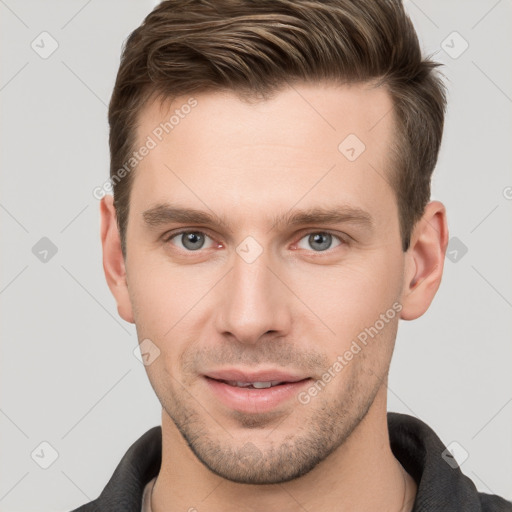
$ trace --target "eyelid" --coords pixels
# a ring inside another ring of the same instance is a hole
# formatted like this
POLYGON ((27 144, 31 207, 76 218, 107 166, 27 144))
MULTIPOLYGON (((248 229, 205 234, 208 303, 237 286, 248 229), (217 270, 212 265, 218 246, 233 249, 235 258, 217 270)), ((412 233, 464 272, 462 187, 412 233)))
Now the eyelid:
POLYGON ((305 236, 309 234, 315 234, 319 233, 332 235, 332 236, 337 238, 344 243, 348 243, 351 238, 348 234, 335 231, 332 231, 328 229, 322 228, 306 228, 300 231, 297 236, 299 236, 298 241, 302 239, 305 236))
POLYGON ((296 240, 293 244, 294 247, 304 238, 308 235, 315 234, 328 234, 335 238, 340 242, 339 246, 322 251, 316 251, 310 250, 311 253, 317 255, 328 254, 333 252, 339 247, 349 245, 350 241, 353 240, 350 236, 344 233, 335 232, 328 229, 316 228, 307 228, 297 234, 296 240))
MULTIPOLYGON (((205 235, 212 240, 215 245, 219 243, 214 236, 210 233, 208 229, 202 228, 197 228, 191 227, 193 228, 182 228, 168 232, 163 235, 162 239, 164 243, 168 243, 174 238, 182 234, 187 233, 199 233, 205 235)), ((198 251, 185 251, 191 253, 196 252, 200 252, 203 250, 199 249, 198 251)))
POLYGON ((164 241, 168 241, 173 238, 181 234, 186 233, 199 233, 204 234, 208 236, 213 239, 212 235, 207 229, 203 228, 198 228, 193 227, 189 228, 181 228, 174 230, 166 232, 162 237, 164 241))

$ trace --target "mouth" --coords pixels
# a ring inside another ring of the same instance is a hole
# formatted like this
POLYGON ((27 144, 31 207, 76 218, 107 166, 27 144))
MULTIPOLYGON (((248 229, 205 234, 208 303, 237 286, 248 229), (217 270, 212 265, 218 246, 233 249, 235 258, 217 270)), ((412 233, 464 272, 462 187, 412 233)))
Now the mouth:
POLYGON ((286 381, 279 381, 257 382, 247 382, 231 381, 219 380, 219 382, 223 382, 231 386, 236 387, 252 389, 266 389, 271 387, 275 387, 287 383, 286 381))
POLYGON ((211 372, 203 377, 208 389, 217 401, 229 409, 252 414, 264 413, 275 409, 281 405, 286 405, 293 398, 306 386, 312 382, 312 378, 272 371, 260 372, 249 374, 235 370, 220 372, 211 372))
POLYGON ((205 377, 235 385, 240 385, 240 387, 244 387, 248 385, 266 384, 259 387, 269 387, 274 385, 278 385, 282 383, 292 383, 311 378, 308 376, 277 369, 273 369, 254 371, 247 371, 239 369, 225 369, 208 372, 205 377))

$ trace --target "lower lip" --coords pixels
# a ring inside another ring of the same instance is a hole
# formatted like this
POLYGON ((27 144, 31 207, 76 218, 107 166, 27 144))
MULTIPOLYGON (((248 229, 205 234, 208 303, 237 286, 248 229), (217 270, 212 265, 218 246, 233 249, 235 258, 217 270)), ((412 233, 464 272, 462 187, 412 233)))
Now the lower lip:
POLYGON ((311 380, 309 378, 301 381, 283 384, 273 387, 260 389, 236 387, 208 377, 205 377, 206 382, 213 394, 226 406, 241 412, 256 414, 271 411, 279 405, 297 395, 301 389, 309 384, 311 380))

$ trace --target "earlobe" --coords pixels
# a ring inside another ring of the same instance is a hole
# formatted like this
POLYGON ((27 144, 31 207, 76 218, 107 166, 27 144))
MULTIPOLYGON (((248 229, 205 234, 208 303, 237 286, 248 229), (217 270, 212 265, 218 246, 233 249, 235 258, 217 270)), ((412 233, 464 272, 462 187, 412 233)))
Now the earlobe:
POLYGON ((101 228, 101 239, 103 251, 103 266, 107 283, 116 301, 119 315, 126 321, 130 323, 134 323, 133 314, 127 284, 125 263, 122 252, 119 231, 117 224, 116 213, 112 196, 106 195, 101 201, 100 206, 101 228))
POLYGON ((406 254, 403 289, 402 294, 402 305, 401 318, 405 320, 413 320, 424 314, 430 305, 440 285, 444 266, 444 261, 448 240, 448 231, 445 206, 437 200, 428 204, 422 217, 416 224, 411 237, 411 244, 406 254))

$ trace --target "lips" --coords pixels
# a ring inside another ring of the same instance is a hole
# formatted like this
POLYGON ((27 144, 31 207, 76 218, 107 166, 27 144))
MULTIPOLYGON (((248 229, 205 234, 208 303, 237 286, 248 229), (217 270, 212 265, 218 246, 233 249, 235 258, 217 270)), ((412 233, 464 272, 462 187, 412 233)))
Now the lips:
POLYGON ((247 372, 230 368, 229 370, 213 371, 204 376, 207 389, 222 404, 229 409, 252 414, 259 414, 271 411, 280 407, 290 407, 296 394, 311 382, 310 377, 278 370, 271 370, 252 372, 247 372))
POLYGON ((270 387, 274 387, 279 385, 286 383, 281 381, 276 381, 262 382, 264 381, 256 382, 251 382, 229 381, 221 381, 232 386, 244 388, 261 389, 269 388, 270 387))
POLYGON ((247 384, 258 383, 291 383, 300 381, 309 378, 308 376, 296 374, 279 370, 265 370, 254 372, 248 372, 236 369, 225 369, 227 370, 212 371, 208 372, 205 376, 213 379, 230 383, 243 383, 247 384))

